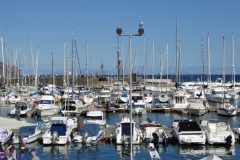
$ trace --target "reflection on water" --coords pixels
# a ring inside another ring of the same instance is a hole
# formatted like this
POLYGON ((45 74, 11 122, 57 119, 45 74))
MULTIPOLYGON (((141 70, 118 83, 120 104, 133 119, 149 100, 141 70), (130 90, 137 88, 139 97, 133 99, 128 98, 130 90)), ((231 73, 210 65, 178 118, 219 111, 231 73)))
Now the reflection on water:
MULTIPOLYGON (((40 142, 36 141, 36 142, 26 145, 24 150, 28 159, 32 159, 30 154, 31 150, 36 150, 38 156, 42 159, 49 159, 64 160, 69 159, 71 160, 76 159, 87 160, 91 159, 96 160, 108 159, 115 160, 124 160, 129 159, 130 153, 130 146, 116 145, 113 141, 112 143, 108 142, 101 141, 95 145, 87 145, 83 144, 73 145, 72 143, 62 146, 43 146, 40 142)), ((162 159, 200 159, 207 156, 213 152, 221 158, 226 159, 236 159, 240 158, 239 154, 234 150, 240 150, 240 146, 238 142, 234 146, 220 145, 190 145, 192 146, 184 145, 180 145, 176 142, 165 147, 161 145, 159 145, 158 151, 162 159)), ((209 120, 210 119, 219 119, 224 120, 229 123, 232 128, 239 127, 240 116, 230 117, 219 116, 214 112, 207 113, 201 116, 185 115, 174 114, 168 113, 151 112, 144 115, 133 115, 132 119, 136 122, 136 126, 139 127, 142 121, 148 118, 157 121, 161 124, 171 127, 173 120, 178 118, 203 119, 209 120)), ((149 160, 150 156, 147 148, 144 143, 143 145, 133 145, 133 149, 134 159, 149 160)), ((129 113, 119 113, 104 113, 108 124, 115 125, 121 121, 123 116, 129 116, 129 113)), ((0 116, 6 116, 10 111, 13 107, 0 107, 0 116)), ((21 119, 21 120, 33 123, 36 123, 36 119, 34 118, 21 119)), ((19 145, 14 145, 17 150, 17 155, 19 155, 20 147, 19 145)), ((44 117, 45 120, 52 118, 50 117, 44 117)), ((213 106, 217 104, 209 102, 213 106)))

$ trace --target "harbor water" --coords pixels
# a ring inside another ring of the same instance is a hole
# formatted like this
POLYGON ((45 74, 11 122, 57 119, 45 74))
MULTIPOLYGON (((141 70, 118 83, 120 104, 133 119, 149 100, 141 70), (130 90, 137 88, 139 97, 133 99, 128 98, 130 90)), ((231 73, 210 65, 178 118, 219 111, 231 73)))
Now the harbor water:
MULTIPOLYGON (((31 158, 31 151, 35 150, 40 159, 45 160, 71 160, 75 160, 79 159, 84 160, 126 160, 130 159, 130 146, 117 145, 113 142, 109 142, 101 141, 94 145, 75 145, 72 143, 62 146, 53 145, 47 146, 42 146, 41 141, 37 141, 26 145, 24 150, 25 152, 25 156, 30 160, 31 158)), ((235 146, 223 145, 179 145, 178 142, 171 142, 166 146, 159 146, 158 151, 162 159, 200 159, 209 155, 213 153, 223 159, 240 159, 240 143, 236 141, 235 146)), ((136 126, 139 126, 142 121, 148 118, 157 121, 161 124, 171 127, 173 120, 178 118, 203 119, 209 120, 210 119, 219 119, 224 120, 230 124, 231 128, 239 127, 240 115, 233 117, 226 117, 217 115, 215 112, 209 112, 202 116, 196 116, 184 115, 169 113, 149 112, 145 115, 140 116, 134 115, 133 118, 136 123, 136 126)), ((135 160, 147 160, 151 159, 147 148, 143 142, 142 145, 133 145, 133 154, 135 160)), ((117 122, 120 122, 123 116, 128 116, 128 113, 111 113, 105 112, 105 117, 108 125, 116 125, 117 122)), ((4 117, 9 113, 13 106, 9 107, 0 107, 0 116, 4 117)), ((33 118, 20 119, 29 122, 35 123, 37 119, 33 118)), ((19 156, 20 149, 20 145, 15 145, 17 152, 17 156, 19 156)), ((237 103, 240 109, 240 104, 238 100, 237 102, 230 102, 233 103, 237 103)), ((216 103, 209 103, 209 105, 216 106, 216 103)))

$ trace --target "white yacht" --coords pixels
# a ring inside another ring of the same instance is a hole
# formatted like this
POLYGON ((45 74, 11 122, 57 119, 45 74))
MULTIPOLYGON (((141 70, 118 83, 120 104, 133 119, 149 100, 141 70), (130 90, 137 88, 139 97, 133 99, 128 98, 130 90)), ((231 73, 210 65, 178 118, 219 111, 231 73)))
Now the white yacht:
MULTIPOLYGON (((142 95, 138 93, 132 93, 132 108, 135 112, 135 113, 140 115, 141 114, 146 114, 146 103, 142 95)), ((130 106, 129 102, 128 104, 127 104, 129 108, 130 106)))
POLYGON ((0 128, 0 143, 3 144, 7 143, 11 138, 13 133, 12 130, 13 129, 5 128, 0 128))
POLYGON ((173 95, 172 104, 172 108, 173 110, 178 109, 185 109, 187 108, 189 104, 187 100, 187 93, 185 91, 177 90, 173 95))
POLYGON ((150 119, 147 120, 142 122, 140 126, 141 130, 142 130, 143 138, 147 144, 151 143, 156 144, 162 144, 166 145, 168 142, 168 136, 165 131, 162 125, 155 121, 151 121, 150 119))
POLYGON ((16 103, 15 104, 15 108, 11 110, 9 114, 7 115, 10 117, 26 117, 28 113, 28 112, 32 110, 33 109, 29 107, 26 103, 27 102, 18 102, 16 103))
POLYGON ((53 117, 51 120, 52 125, 51 125, 50 129, 46 130, 42 137, 44 146, 45 145, 50 144, 55 144, 62 145, 68 143, 71 139, 71 137, 70 136, 72 131, 72 127, 71 126, 67 126, 67 117, 53 117))
POLYGON ((111 100, 111 94, 110 90, 102 89, 104 90, 101 90, 99 97, 98 97, 101 102, 101 103, 105 103, 111 100))
POLYGON ((6 102, 8 99, 7 93, 5 92, 0 92, 0 101, 2 102, 6 102))
POLYGON ((192 99, 188 99, 189 106, 188 107, 188 113, 192 115, 202 115, 206 113, 206 109, 204 105, 203 106, 203 101, 201 99, 191 98, 192 99))
POLYGON ((93 123, 88 123, 84 125, 80 132, 80 133, 73 137, 73 143, 82 143, 91 144, 95 144, 100 140, 103 138, 101 137, 105 135, 104 134, 103 130, 101 130, 99 124, 93 123))
POLYGON ((95 123, 100 125, 101 126, 106 126, 106 120, 105 120, 103 112, 98 110, 91 110, 89 111, 88 111, 86 115, 86 119, 85 123, 95 123))
POLYGON ((129 94, 128 93, 124 93, 122 94, 117 97, 117 101, 120 103, 127 103, 129 99, 129 94))
POLYGON ((181 121, 173 128, 174 130, 174 134, 176 139, 178 140, 179 144, 202 144, 204 145, 206 141, 206 138, 205 133, 198 124, 197 122, 193 121, 181 121))
POLYGON ((129 145, 130 143, 130 130, 131 126, 130 126, 132 123, 132 140, 133 138, 132 144, 140 144, 140 141, 142 134, 141 130, 136 127, 136 123, 134 121, 130 122, 130 119, 126 117, 123 117, 121 122, 118 125, 117 123, 117 127, 115 131, 115 135, 116 136, 112 137, 116 139, 116 144, 120 144, 129 145))
POLYGON ((211 89, 211 94, 205 94, 207 99, 210 101, 215 102, 222 103, 223 101, 225 102, 229 102, 231 98, 230 94, 229 96, 227 90, 225 88, 221 87, 215 87, 211 89))
POLYGON ((66 100, 63 104, 64 106, 61 111, 62 116, 63 115, 66 115, 66 113, 70 115, 74 116, 78 113, 80 113, 80 111, 84 106, 82 101, 78 100, 66 100))
POLYGON ((41 130, 36 126, 24 126, 20 128, 17 134, 13 136, 12 141, 14 144, 25 143, 31 143, 37 140, 41 134, 41 130))
POLYGON ((51 95, 43 95, 40 101, 40 102, 36 108, 37 108, 37 115, 40 116, 49 116, 54 115, 60 112, 60 107, 55 105, 55 98, 51 95))
POLYGON ((229 103, 220 103, 222 104, 217 104, 217 113, 218 115, 229 116, 233 116, 237 115, 237 105, 235 106, 229 103))
POLYGON ((168 95, 167 96, 167 92, 160 92, 158 96, 159 101, 162 103, 168 103, 168 102, 170 99, 168 95))
POLYGON ((221 120, 213 120, 205 121, 207 120, 202 120, 201 123, 201 125, 204 130, 206 134, 207 142, 210 144, 229 144, 234 145, 235 143, 235 139, 233 131, 231 129, 230 125, 225 122, 221 120))
POLYGON ((21 96, 17 94, 11 94, 9 95, 8 96, 8 100, 10 104, 14 104, 19 101, 21 100, 21 96))

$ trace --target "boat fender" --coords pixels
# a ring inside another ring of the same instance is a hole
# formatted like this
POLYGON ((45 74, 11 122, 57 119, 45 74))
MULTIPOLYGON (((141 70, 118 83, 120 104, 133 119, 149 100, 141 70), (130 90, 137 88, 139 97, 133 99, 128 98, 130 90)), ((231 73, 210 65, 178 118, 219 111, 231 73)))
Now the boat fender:
POLYGON ((105 138, 103 134, 101 137, 101 140, 104 140, 105 138))

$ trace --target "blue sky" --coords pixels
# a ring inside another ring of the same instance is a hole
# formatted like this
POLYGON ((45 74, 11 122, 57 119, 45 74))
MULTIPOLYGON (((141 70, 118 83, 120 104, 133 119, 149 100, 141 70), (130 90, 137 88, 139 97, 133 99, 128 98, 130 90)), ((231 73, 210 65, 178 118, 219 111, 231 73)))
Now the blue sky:
MULTIPOLYGON (((207 36, 209 33, 210 39, 211 63, 211 72, 217 74, 222 74, 223 35, 225 36, 226 48, 226 72, 231 74, 231 37, 233 31, 235 42, 235 60, 236 74, 240 74, 240 63, 237 62, 240 57, 240 1, 236 0, 227 1, 225 0, 203 0, 199 1, 185 0, 122 0, 118 1, 114 0, 71 0, 67 1, 59 0, 50 0, 34 1, 30 0, 18 1, 9 0, 1 2, 0 16, 0 35, 5 43, 8 35, 8 54, 12 53, 16 55, 16 50, 20 50, 20 59, 21 67, 25 66, 24 59, 25 54, 29 57, 29 36, 31 41, 32 51, 35 61, 39 46, 40 52, 40 74, 51 74, 52 63, 50 54, 54 53, 54 68, 56 74, 62 74, 63 70, 64 40, 66 43, 67 53, 72 54, 72 43, 71 45, 72 31, 76 40, 82 74, 86 72, 86 54, 88 49, 88 67, 89 73, 101 73, 101 63, 104 63, 105 74, 116 74, 117 53, 116 49, 117 43, 117 39, 116 30, 117 26, 121 27, 124 34, 130 34, 137 33, 139 22, 143 22, 145 33, 142 37, 132 37, 132 57, 135 61, 133 70, 139 70, 140 75, 143 71, 144 61, 147 65, 147 74, 151 74, 153 69, 154 74, 159 73, 160 59, 160 52, 164 55, 167 42, 169 47, 168 58, 169 74, 175 73, 174 69, 176 41, 176 17, 178 20, 178 41, 181 41, 181 46, 182 72, 193 74, 201 74, 201 63, 200 59, 201 55, 201 37, 203 29, 205 63, 205 75, 207 68, 207 36), (145 62, 144 44, 144 37, 145 36, 147 55, 147 59, 145 62), (153 41, 154 43, 154 61, 153 58, 153 41), (137 47, 137 54, 134 52, 137 47)), ((123 55, 126 62, 128 53, 129 41, 128 37, 119 37, 119 42, 123 44, 123 55)), ((30 72, 29 58, 27 58, 27 73, 30 72)), ((166 59, 164 62, 164 73, 166 73, 166 59)))

